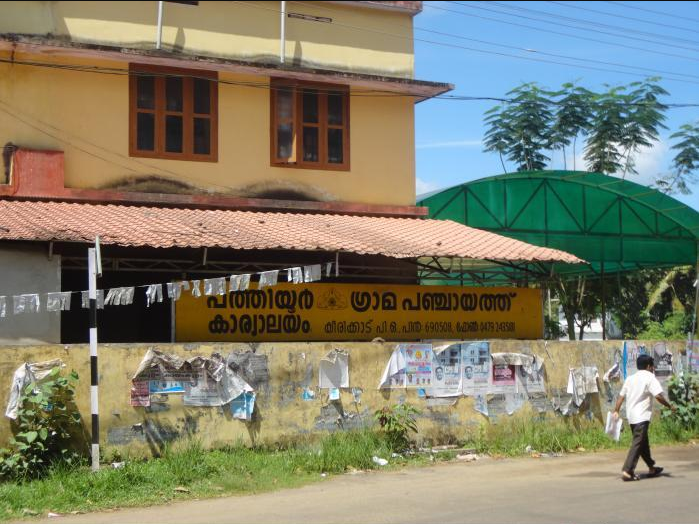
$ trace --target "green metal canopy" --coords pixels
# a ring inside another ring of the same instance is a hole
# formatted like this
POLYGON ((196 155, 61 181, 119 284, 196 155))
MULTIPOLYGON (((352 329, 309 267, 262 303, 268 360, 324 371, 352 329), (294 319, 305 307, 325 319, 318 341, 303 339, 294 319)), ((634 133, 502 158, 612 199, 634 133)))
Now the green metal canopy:
POLYGON ((557 264, 553 270, 561 275, 613 273, 648 268, 668 267, 697 264, 697 243, 699 239, 699 212, 658 191, 626 180, 597 173, 573 171, 534 171, 513 173, 480 179, 449 188, 421 199, 417 205, 428 206, 430 218, 448 219, 477 228, 491 231, 536 245, 561 249, 589 262, 589 266, 557 264))

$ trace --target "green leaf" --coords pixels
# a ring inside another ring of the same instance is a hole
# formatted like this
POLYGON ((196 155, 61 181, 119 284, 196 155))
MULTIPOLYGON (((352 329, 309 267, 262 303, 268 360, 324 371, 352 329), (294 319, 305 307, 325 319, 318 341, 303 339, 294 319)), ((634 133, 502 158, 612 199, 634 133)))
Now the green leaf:
POLYGON ((48 430, 45 428, 41 428, 38 433, 41 440, 46 440, 48 436, 48 430))
POLYGON ((29 443, 30 444, 35 441, 38 436, 38 432, 36 431, 31 431, 24 433, 25 438, 28 444, 29 443))

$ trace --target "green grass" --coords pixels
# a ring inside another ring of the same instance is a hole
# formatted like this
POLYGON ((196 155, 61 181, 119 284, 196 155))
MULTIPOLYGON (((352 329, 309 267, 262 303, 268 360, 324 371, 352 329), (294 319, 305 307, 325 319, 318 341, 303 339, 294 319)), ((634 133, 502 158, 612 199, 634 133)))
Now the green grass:
MULTIPOLYGON (((45 516, 49 511, 62 514, 76 511, 85 512, 104 509, 162 504, 173 500, 255 493, 293 487, 323 480, 321 473, 338 474, 355 469, 363 470, 378 468, 371 460, 374 455, 389 459, 391 468, 432 463, 429 455, 421 454, 391 459, 391 449, 383 435, 370 430, 337 432, 320 439, 310 439, 279 449, 260 448, 252 449, 239 445, 206 452, 195 441, 179 451, 166 451, 161 458, 144 461, 128 461, 123 469, 113 469, 107 466, 93 475, 86 466, 70 469, 55 468, 46 478, 19 484, 11 482, 0 483, 0 521, 26 516, 25 509, 45 516), (187 492, 175 492, 178 487, 186 488, 187 492)), ((480 431, 463 445, 467 448, 476 448, 479 453, 503 456, 523 455, 528 445, 540 452, 570 452, 582 447, 588 450, 623 448, 628 447, 629 431, 625 433, 620 443, 614 443, 601 431, 599 422, 574 422, 568 419, 549 418, 540 421, 509 419, 495 425, 483 425, 480 431)), ((651 445, 685 442, 698 436, 698 431, 687 431, 663 421, 651 425, 651 445)), ((436 460, 451 460, 458 451, 436 454, 436 460)))
MULTIPOLYGON (((390 459, 391 451, 383 437, 376 432, 366 430, 354 432, 335 433, 319 440, 310 440, 285 449, 250 449, 241 445, 206 452, 195 441, 180 451, 166 451, 161 458, 144 461, 128 462, 121 470, 106 466, 93 475, 86 466, 71 469, 59 468, 52 470, 46 478, 22 483, 0 482, 0 521, 25 516, 25 509, 44 515, 49 511, 57 513, 160 504, 176 499, 213 497, 228 494, 246 494, 298 486, 322 479, 321 473, 341 473, 353 469, 372 469, 377 467, 372 461, 373 454, 390 459), (183 487, 190 491, 184 493, 175 492, 177 487, 183 487)), ((418 464, 424 457, 414 460, 418 464)))
MULTIPOLYGON (((474 448, 480 453, 502 456, 515 456, 522 455, 528 446, 540 453, 568 453, 583 450, 588 451, 610 449, 624 449, 630 446, 631 432, 626 424, 619 442, 614 442, 604 432, 599 421, 554 417, 548 417, 542 420, 506 419, 500 424, 483 424, 477 433, 468 440, 465 446, 474 448)), ((652 445, 658 445, 684 443, 694 438, 699 438, 699 427, 688 430, 671 421, 663 419, 654 421, 651 425, 649 437, 652 445)))

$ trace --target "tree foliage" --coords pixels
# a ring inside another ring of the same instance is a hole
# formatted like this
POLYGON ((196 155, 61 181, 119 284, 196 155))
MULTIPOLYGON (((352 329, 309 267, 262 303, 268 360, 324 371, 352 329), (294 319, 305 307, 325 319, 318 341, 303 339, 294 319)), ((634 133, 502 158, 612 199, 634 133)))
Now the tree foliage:
POLYGON ((687 194, 691 193, 689 185, 697 182, 697 172, 699 172, 699 122, 682 125, 679 130, 669 137, 679 141, 670 148, 677 151, 672 163, 672 172, 656 181, 657 187, 664 192, 670 194, 676 193, 687 194))
MULTIPOLYGON (((635 161, 639 153, 659 140, 661 130, 666 129, 665 124, 667 106, 661 99, 669 94, 659 83, 659 78, 654 77, 624 85, 606 85, 603 91, 595 92, 572 83, 564 83, 558 91, 548 91, 533 83, 525 83, 507 93, 508 100, 485 112, 485 151, 498 153, 505 169, 504 159, 515 163, 517 171, 544 169, 550 160, 549 152, 561 150, 567 168, 566 148, 573 146, 573 158, 576 158, 576 145, 578 138, 585 137, 584 157, 588 171, 622 175, 636 174, 635 161)), ((675 173, 681 173, 676 183, 678 188, 687 188, 682 183, 697 167, 699 160, 699 127, 688 125, 672 137, 682 139, 676 147, 679 151, 675 164, 675 173)))
POLYGON ((507 93, 511 103, 496 106, 486 112, 485 151, 496 152, 515 163, 519 171, 544 169, 550 158, 543 153, 551 148, 551 134, 554 118, 547 92, 538 87, 536 83, 526 83, 507 93))

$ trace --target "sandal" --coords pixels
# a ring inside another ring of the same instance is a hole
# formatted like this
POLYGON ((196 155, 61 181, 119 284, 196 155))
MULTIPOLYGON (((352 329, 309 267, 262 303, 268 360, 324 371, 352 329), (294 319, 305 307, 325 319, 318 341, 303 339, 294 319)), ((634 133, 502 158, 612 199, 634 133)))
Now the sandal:
POLYGON ((665 469, 662 467, 653 467, 649 472, 647 476, 648 477, 650 478, 659 476, 663 471, 665 469))
POLYGON ((622 472, 622 480, 626 482, 631 481, 639 481, 640 477, 634 474, 630 474, 626 472, 622 472))

